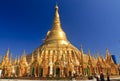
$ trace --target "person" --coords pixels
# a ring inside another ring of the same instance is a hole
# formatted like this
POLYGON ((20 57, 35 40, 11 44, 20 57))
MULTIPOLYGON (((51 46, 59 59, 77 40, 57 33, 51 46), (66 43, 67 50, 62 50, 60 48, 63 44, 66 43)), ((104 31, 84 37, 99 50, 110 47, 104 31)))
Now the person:
POLYGON ((99 75, 96 75, 96 81, 99 81, 99 75))
POLYGON ((101 71, 100 77, 100 81, 105 81, 104 78, 104 76, 102 72, 101 71))
POLYGON ((74 72, 72 80, 75 81, 76 77, 74 72))
POLYGON ((93 81, 97 81, 95 76, 94 78, 93 76, 93 81))
POLYGON ((100 78, 96 77, 96 81, 99 81, 99 79, 100 78))
POLYGON ((107 81, 110 81, 110 77, 108 73, 107 74, 107 81))
POLYGON ((2 69, 0 69, 0 79, 2 75, 2 69))

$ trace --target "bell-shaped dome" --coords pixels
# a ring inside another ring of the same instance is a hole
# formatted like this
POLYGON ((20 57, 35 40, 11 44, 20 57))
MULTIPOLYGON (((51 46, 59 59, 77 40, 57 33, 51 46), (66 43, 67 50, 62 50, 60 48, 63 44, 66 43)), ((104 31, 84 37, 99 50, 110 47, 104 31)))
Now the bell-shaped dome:
MULTIPOLYGON (((48 32, 46 37, 44 41, 40 47, 39 47, 33 52, 34 58, 37 58, 38 56, 38 50, 39 52, 40 58, 40 62, 39 62, 41 66, 45 64, 49 66, 49 65, 53 65, 53 66, 57 65, 58 67, 58 65, 66 67, 67 65, 72 64, 74 66, 79 66, 80 62, 80 60, 81 54, 79 50, 70 43, 67 39, 66 35, 61 26, 59 13, 58 12, 58 6, 56 5, 55 9, 55 13, 53 22, 52 29, 49 31, 48 32)), ((30 56, 31 58, 31 55, 30 56)))
POLYGON ((56 44, 55 43, 59 44, 57 43, 62 44, 68 44, 69 42, 68 43, 66 35, 61 26, 59 13, 58 12, 58 7, 56 4, 55 11, 55 12, 53 24, 51 31, 48 31, 47 35, 44 41, 44 44, 48 44, 52 43, 56 44))

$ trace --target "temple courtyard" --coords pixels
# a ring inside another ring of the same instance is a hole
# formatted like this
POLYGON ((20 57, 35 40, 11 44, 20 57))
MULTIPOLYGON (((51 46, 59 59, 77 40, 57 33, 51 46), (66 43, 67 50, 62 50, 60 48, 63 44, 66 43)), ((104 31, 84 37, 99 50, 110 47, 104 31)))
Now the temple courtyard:
MULTIPOLYGON (((26 80, 14 79, 0 79, 0 81, 40 81, 40 80, 26 80)), ((114 78, 116 79, 111 79, 111 81, 120 81, 120 78, 114 78)), ((72 80, 75 81, 97 81, 95 80, 72 80)), ((63 80, 64 81, 71 81, 69 80, 63 80)), ((48 80, 46 81, 50 81, 52 80, 48 80)), ((41 81, 44 81, 42 79, 41 81)), ((55 81, 57 81, 56 79, 55 81)), ((106 79, 105 81, 107 81, 106 79)), ((62 81, 62 80, 61 80, 61 81, 62 81)))
MULTIPOLYGON (((49 81, 53 80, 58 81, 56 80, 67 81, 69 80, 70 81, 70 80, 75 81, 98 81, 95 79, 88 80, 88 78, 86 77, 82 78, 78 77, 76 79, 72 78, 68 77, 70 78, 65 78, 55 77, 57 78, 49 77, 43 77, 45 78, 41 77, 42 78, 38 77, 39 78, 31 77, 24 77, 20 78, 8 78, 0 79, 0 81, 40 81, 41 79, 41 81, 45 80, 49 81)), ((110 81, 120 81, 120 76, 111 76, 110 79, 110 81)), ((105 81, 107 81, 107 79, 105 76, 105 81)))

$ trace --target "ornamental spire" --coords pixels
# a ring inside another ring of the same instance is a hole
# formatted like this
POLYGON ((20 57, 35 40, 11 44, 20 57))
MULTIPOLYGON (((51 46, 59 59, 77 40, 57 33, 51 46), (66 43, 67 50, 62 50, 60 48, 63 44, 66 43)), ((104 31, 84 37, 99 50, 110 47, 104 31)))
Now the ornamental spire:
POLYGON ((12 63, 12 52, 10 56, 9 62, 10 66, 12 63))
POLYGON ((39 56, 40 52, 39 54, 39 49, 38 47, 37 54, 37 61, 39 62, 40 57, 39 56))
POLYGON ((9 61, 9 54, 10 52, 9 47, 7 51, 7 52, 4 58, 4 61, 7 62, 9 61))
POLYGON ((5 56, 5 58, 9 58, 9 54, 10 52, 9 47, 5 56))
POLYGON ((83 49, 81 44, 80 46, 80 50, 83 55, 83 49))
POLYGON ((59 9, 57 4, 56 3, 55 9, 55 13, 52 27, 51 31, 48 31, 46 38, 44 42, 45 43, 49 44, 47 43, 53 43, 53 42, 57 44, 57 43, 62 44, 68 44, 67 38, 66 35, 61 26, 59 13, 58 12, 59 9))
POLYGON ((31 59, 31 63, 35 62, 34 61, 34 58, 33 53, 32 51, 31 59))
POLYGON ((58 11, 59 9, 57 4, 56 3, 55 9, 55 13, 54 17, 53 26, 52 30, 62 30, 60 21, 60 17, 58 11))

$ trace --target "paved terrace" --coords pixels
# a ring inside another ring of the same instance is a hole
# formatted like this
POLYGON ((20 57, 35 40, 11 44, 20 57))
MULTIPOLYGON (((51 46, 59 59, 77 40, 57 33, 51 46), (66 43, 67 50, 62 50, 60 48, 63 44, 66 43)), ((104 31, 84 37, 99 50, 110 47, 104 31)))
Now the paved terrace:
MULTIPOLYGON (((0 81, 97 81, 95 80, 24 80, 12 79, 0 79, 0 81)), ((120 78, 115 78, 117 79, 112 79, 109 81, 120 81, 120 78)), ((105 81, 107 81, 106 79, 105 81)))
MULTIPOLYGON (((32 78, 16 78, 12 79, 14 78, 8 79, 0 79, 0 81, 47 81, 45 80, 50 81, 97 81, 95 80, 85 80, 87 79, 81 80, 76 79, 78 80, 70 80, 70 78, 34 78, 30 77, 32 78)), ((120 76, 114 76, 110 77, 110 80, 113 81, 120 81, 120 76)), ((107 81, 106 77, 105 80, 107 81)))

